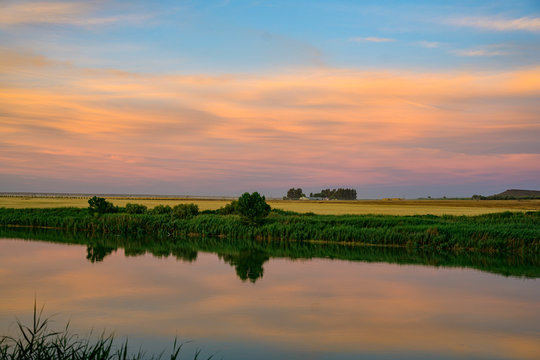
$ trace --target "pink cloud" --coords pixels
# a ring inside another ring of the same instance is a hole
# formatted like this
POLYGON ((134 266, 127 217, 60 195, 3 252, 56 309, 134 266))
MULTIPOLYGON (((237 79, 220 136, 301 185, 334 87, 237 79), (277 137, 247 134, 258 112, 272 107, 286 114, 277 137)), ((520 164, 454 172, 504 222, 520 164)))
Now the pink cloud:
POLYGON ((112 70, 82 69, 55 62, 37 55, 4 52, 0 62, 0 70, 5 80, 0 91, 1 166, 7 175, 44 176, 75 181, 79 178, 97 182, 104 178, 143 183, 164 180, 195 184, 222 179, 225 187, 282 184, 304 181, 314 186, 338 181, 342 184, 404 184, 480 181, 487 177, 504 181, 540 173, 540 150, 534 139, 540 132, 537 116, 539 109, 534 99, 540 95, 540 68, 503 72, 468 72, 424 73, 380 71, 365 72, 343 69, 320 68, 302 72, 261 75, 192 76, 137 74, 112 70), (521 99, 519 108, 513 105, 515 99, 521 99), (15 61, 23 57, 28 61, 15 61))

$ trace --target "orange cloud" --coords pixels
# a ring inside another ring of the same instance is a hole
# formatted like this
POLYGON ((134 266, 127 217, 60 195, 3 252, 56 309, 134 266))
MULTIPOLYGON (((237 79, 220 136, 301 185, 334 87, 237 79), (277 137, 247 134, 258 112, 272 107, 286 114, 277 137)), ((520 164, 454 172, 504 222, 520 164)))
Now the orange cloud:
POLYGON ((539 151, 536 140, 540 130, 537 99, 540 94, 540 68, 501 72, 470 72, 424 73, 380 71, 367 72, 325 68, 289 73, 259 75, 192 76, 139 74, 113 70, 83 69, 50 60, 38 55, 11 52, 0 60, 0 73, 4 79, 0 91, 0 131, 3 135, 2 167, 10 174, 32 174, 91 179, 107 176, 125 179, 143 178, 198 179, 217 177, 231 180, 240 177, 262 184, 275 182, 277 173, 288 179, 300 178, 319 183, 333 182, 336 177, 345 183, 393 183, 398 175, 402 183, 413 183, 424 177, 439 181, 451 178, 466 181, 491 176, 506 178, 510 173, 500 170, 502 164, 528 176, 539 172, 539 151))
POLYGON ((33 2, 29 3, 14 3, 3 6, 0 16, 0 24, 9 24, 7 25, 22 23, 41 23, 45 22, 52 23, 72 23, 75 17, 85 14, 89 8, 88 4, 82 3, 58 2, 33 2))
POLYGON ((90 26, 114 23, 121 21, 126 22, 139 22, 149 17, 133 14, 102 17, 98 16, 91 16, 95 6, 86 2, 66 2, 44 1, 35 1, 33 2, 14 3, 3 5, 0 15, 0 27, 11 26, 19 24, 65 24, 81 26, 90 26))

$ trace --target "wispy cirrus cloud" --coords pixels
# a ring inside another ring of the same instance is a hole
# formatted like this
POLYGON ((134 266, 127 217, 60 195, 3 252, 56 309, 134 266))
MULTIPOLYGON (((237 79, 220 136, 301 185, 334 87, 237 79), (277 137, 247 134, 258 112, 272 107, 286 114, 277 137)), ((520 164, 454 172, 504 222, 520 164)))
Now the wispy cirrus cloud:
POLYGON ((0 26, 5 26, 23 24, 64 24, 82 26, 99 25, 120 22, 139 22, 150 17, 146 15, 132 14, 110 15, 103 16, 94 13, 95 9, 91 3, 83 2, 33 2, 13 3, 0 6, 0 26))
POLYGON ((540 32, 540 17, 525 17, 509 19, 510 18, 494 17, 485 17, 471 17, 453 18, 448 20, 448 23, 458 26, 469 27, 488 30, 501 31, 520 31, 540 32))
POLYGON ((516 52, 508 50, 508 45, 504 44, 490 44, 492 45, 487 45, 476 48, 468 49, 458 49, 452 50, 449 52, 458 56, 469 57, 483 57, 506 56, 514 54, 516 52))
POLYGON ((422 47, 427 48, 437 48, 441 46, 442 45, 440 42, 426 41, 420 41, 416 42, 416 44, 422 47))
POLYGON ((458 56, 469 57, 482 57, 503 56, 509 55, 512 53, 505 51, 496 50, 478 49, 469 49, 465 50, 454 50, 451 52, 458 56))
POLYGON ((351 40, 349 41, 356 42, 369 42, 380 43, 393 42, 396 40, 395 39, 379 37, 354 37, 349 39, 351 40))

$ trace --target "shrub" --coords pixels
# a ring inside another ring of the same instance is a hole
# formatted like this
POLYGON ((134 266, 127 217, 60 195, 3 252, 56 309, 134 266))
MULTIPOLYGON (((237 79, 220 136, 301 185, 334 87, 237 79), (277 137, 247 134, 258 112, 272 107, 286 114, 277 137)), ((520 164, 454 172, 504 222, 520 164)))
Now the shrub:
POLYGON ((266 202, 264 196, 261 197, 259 193, 257 192, 250 194, 246 192, 238 200, 236 206, 237 211, 241 216, 243 221, 251 225, 260 225, 263 221, 263 219, 269 215, 271 208, 266 202))
POLYGON ((227 204, 223 207, 220 208, 216 210, 216 213, 220 215, 225 215, 238 214, 237 203, 239 203, 235 200, 234 199, 231 203, 227 204))
POLYGON ((118 207, 114 206, 111 202, 106 201, 106 199, 101 197, 100 197, 95 196, 88 200, 89 206, 89 210, 90 214, 94 215, 96 214, 98 215, 106 213, 113 213, 118 212, 118 207))
POLYGON ((199 211, 198 206, 195 204, 192 203, 188 204, 182 204, 176 205, 172 210, 174 218, 175 217, 183 219, 186 218, 191 218, 194 216, 198 215, 199 211))
POLYGON ((147 212, 147 206, 141 204, 137 204, 127 203, 125 208, 127 213, 130 214, 143 214, 147 212))
POLYGON ((155 215, 164 214, 169 214, 172 212, 172 208, 168 205, 164 206, 165 205, 157 205, 151 210, 150 211, 151 214, 157 214, 155 215))

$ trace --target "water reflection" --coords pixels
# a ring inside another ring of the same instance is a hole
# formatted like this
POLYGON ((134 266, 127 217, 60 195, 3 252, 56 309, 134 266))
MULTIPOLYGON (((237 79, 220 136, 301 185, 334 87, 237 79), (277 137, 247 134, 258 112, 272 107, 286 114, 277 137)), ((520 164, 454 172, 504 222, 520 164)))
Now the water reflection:
POLYGON ((87 254, 86 259, 93 263, 95 262, 99 262, 103 261, 105 257, 117 249, 115 247, 98 244, 96 245, 90 244, 88 245, 87 246, 87 254))
POLYGON ((116 236, 103 237, 93 237, 85 233, 73 233, 34 229, 20 229, 0 228, 0 237, 15 237, 71 244, 84 244, 88 248, 86 257, 91 263, 100 262, 119 249, 123 249, 126 256, 130 257, 141 256, 149 253, 158 258, 173 256, 179 261, 196 262, 199 252, 209 252, 217 254, 225 263, 234 267, 239 278, 243 281, 254 283, 264 275, 264 264, 272 258, 304 259, 325 258, 369 262, 382 262, 402 264, 416 264, 437 267, 454 267, 471 268, 507 276, 512 276, 536 278, 540 277, 540 254, 495 254, 475 252, 428 252, 416 249, 386 247, 370 247, 348 246, 340 244, 317 244, 302 242, 263 242, 229 239, 194 238, 176 239, 144 237, 135 239, 116 236))
MULTIPOLYGON (((317 358, 321 359, 394 358, 429 359, 470 358, 493 359, 538 359, 540 355, 540 289, 538 280, 507 277, 471 270, 320 259, 297 261, 275 257, 277 250, 259 251, 244 251, 228 245, 220 248, 220 255, 182 248, 166 251, 153 248, 154 255, 138 253, 136 257, 128 256, 127 248, 96 250, 97 241, 90 253, 108 255, 93 263, 85 259, 88 254, 86 245, 62 245, 45 242, 0 240, 0 331, 7 329, 16 315, 22 318, 32 307, 34 296, 45 305, 48 313, 60 313, 57 324, 68 318, 83 333, 92 328, 114 330, 117 336, 156 341, 157 351, 167 346, 176 334, 183 339, 193 339, 211 353, 217 351, 225 359, 317 358)), ((152 344, 145 343, 144 348, 151 349, 152 344)))
POLYGON ((265 252, 259 249, 243 249, 237 254, 226 254, 222 255, 218 254, 219 258, 222 259, 227 263, 235 267, 236 273, 241 280, 245 281, 249 279, 250 282, 255 283, 257 279, 262 278, 264 273, 263 264, 270 259, 269 255, 265 252))
MULTIPOLYGON (((264 273, 263 264, 270 259, 269 254, 259 249, 253 249, 245 248, 236 253, 223 254, 217 253, 218 257, 228 264, 234 267, 239 278, 243 281, 248 280, 254 284, 259 278, 262 278, 264 273)), ((171 255, 175 256, 177 260, 190 263, 196 261, 198 255, 197 251, 192 249, 175 247, 174 249, 161 248, 151 254, 159 258, 165 258, 171 255)), ((118 248, 97 243, 99 244, 88 244, 86 248, 87 253, 86 257, 91 263, 102 262, 106 256, 111 254, 118 248)), ((138 249, 128 249, 125 250, 125 256, 140 256, 146 254, 148 250, 138 249)))

